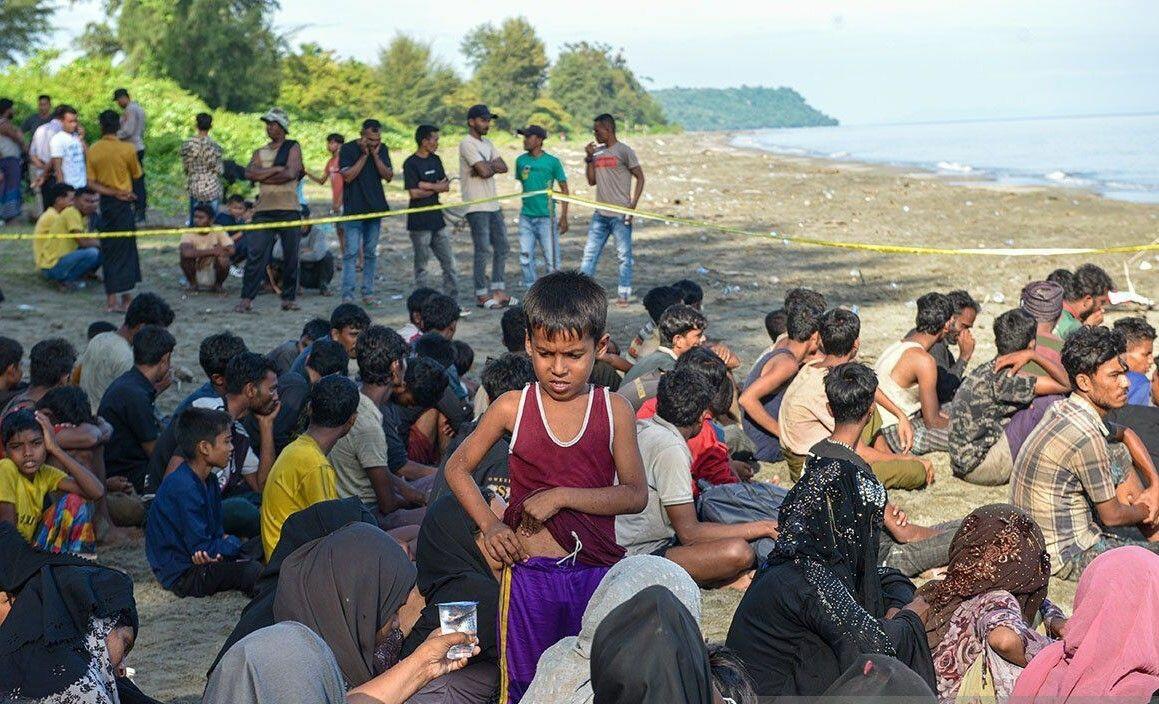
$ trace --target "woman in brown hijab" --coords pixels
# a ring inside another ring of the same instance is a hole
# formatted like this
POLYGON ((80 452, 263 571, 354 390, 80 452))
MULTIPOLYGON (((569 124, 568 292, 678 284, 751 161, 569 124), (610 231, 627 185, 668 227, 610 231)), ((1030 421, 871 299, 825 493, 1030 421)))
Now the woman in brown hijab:
POLYGON ((983 657, 987 684, 992 687, 999 704, 1006 701, 1021 670, 1036 653, 1051 642, 1032 628, 1036 615, 1041 613, 1049 631, 1055 637, 1065 626, 1064 614, 1046 599, 1050 562, 1041 530, 1028 515, 1011 505, 995 504, 979 508, 966 517, 951 543, 949 565, 944 579, 922 585, 917 594, 930 605, 924 621, 937 679, 937 694, 940 702, 954 702, 966 673, 979 657, 983 657))

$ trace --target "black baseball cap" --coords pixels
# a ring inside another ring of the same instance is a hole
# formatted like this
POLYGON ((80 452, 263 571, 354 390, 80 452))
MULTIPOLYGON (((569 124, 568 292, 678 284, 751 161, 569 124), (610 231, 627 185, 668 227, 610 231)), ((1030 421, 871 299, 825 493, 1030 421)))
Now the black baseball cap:
POLYGON ((377 131, 381 131, 381 123, 376 119, 370 118, 364 120, 361 127, 362 130, 371 129, 377 131))
POLYGON ((529 125, 528 127, 519 129, 515 132, 522 136, 537 136, 542 139, 547 139, 547 133, 544 128, 538 125, 529 125))
POLYGON ((470 107, 467 114, 467 119, 469 120, 478 118, 489 119, 496 119, 500 116, 493 114, 485 104, 477 104, 470 107))

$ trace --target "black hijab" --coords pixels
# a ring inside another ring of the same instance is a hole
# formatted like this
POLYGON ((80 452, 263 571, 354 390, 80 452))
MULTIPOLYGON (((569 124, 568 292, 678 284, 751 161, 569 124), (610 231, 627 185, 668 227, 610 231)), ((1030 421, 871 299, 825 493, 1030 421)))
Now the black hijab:
POLYGON ((92 656, 85 647, 93 619, 115 619, 119 625, 130 625, 136 634, 138 621, 131 577, 119 571, 89 563, 83 566, 71 565, 43 566, 25 582, 11 611, 0 627, 0 696, 16 691, 20 698, 38 700, 63 692, 86 675, 92 656))
POLYGON ((419 532, 416 551, 417 587, 427 603, 404 644, 402 655, 407 657, 424 642, 430 633, 440 628, 438 603, 473 601, 478 603, 478 635, 481 652, 473 661, 498 661, 496 628, 499 594, 499 586, 485 558, 477 546, 475 535, 478 529, 453 495, 446 495, 436 500, 428 509, 419 532))
POLYGON ((686 607, 667 589, 661 586, 651 586, 611 611, 596 630, 591 659, 591 678, 595 704, 669 704, 675 702, 690 704, 711 704, 713 697, 712 681, 707 651, 698 625, 686 607))
POLYGON ((830 686, 822 696, 822 702, 859 701, 906 701, 915 704, 933 704, 937 701, 934 693, 924 679, 897 659, 884 655, 867 655, 861 657, 843 673, 841 677, 830 686))
POLYGON ((231 646, 251 633, 275 623, 273 611, 278 579, 283 561, 298 548, 316 539, 324 537, 349 524, 360 522, 378 525, 374 515, 355 497, 320 502, 293 514, 284 523, 279 540, 255 587, 255 595, 243 610, 237 624, 223 645, 207 673, 207 678, 231 646))
POLYGON ((64 553, 53 553, 37 549, 30 545, 11 523, 0 523, 0 591, 18 594, 25 584, 45 566, 92 566, 93 562, 72 554, 64 553))

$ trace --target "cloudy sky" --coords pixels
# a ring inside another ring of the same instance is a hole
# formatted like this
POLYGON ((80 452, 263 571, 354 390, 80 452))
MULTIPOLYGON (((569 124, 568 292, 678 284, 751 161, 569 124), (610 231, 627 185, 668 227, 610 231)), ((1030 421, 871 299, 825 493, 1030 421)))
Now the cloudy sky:
MULTIPOLYGON (((432 42, 437 53, 465 73, 458 45, 465 32, 480 23, 522 14, 534 24, 552 56, 567 42, 594 39, 623 49, 632 67, 649 87, 763 85, 796 87, 812 105, 849 124, 1034 116, 1159 112, 1159 2, 1152 0, 813 0, 807 2, 775 0, 741 3, 683 0, 645 0, 604 4, 445 0, 430 2, 367 0, 283 0, 278 26, 294 32, 295 41, 314 41, 348 56, 371 61, 397 31, 432 42)), ((66 48, 85 23, 101 16, 96 0, 80 0, 58 12, 56 42, 66 48)))

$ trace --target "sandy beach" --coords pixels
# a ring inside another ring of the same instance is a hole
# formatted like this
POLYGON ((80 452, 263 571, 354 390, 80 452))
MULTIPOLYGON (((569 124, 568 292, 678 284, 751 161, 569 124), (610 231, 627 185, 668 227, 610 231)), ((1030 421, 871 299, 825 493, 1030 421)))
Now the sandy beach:
MULTIPOLYGON (((953 247, 1024 247, 1103 246, 1145 243, 1159 236, 1159 207, 1111 201, 1077 190, 1052 187, 1008 187, 984 181, 955 184, 929 174, 859 164, 780 156, 730 146, 729 134, 688 134, 623 139, 637 151, 648 181, 641 209, 759 232, 847 241, 953 247)), ((975 328, 978 345, 974 363, 983 363, 995 354, 990 326, 995 316, 1015 304, 1022 285, 1059 267, 1072 268, 1086 259, 894 255, 784 244, 778 236, 746 236, 638 220, 634 238, 637 294, 687 276, 703 284, 710 336, 725 341, 742 358, 742 372, 769 342, 762 325, 765 312, 779 307, 786 289, 805 285, 825 293, 831 305, 858 305, 862 321, 862 361, 867 361, 913 326, 914 298, 932 290, 967 289, 984 305, 975 328)), ((142 543, 101 552, 100 561, 129 571, 136 581, 142 628, 129 662, 143 690, 164 701, 198 701, 206 669, 246 601, 236 596, 179 600, 157 586, 145 561, 142 543)), ((230 278, 226 297, 186 293, 180 285, 176 238, 141 240, 143 289, 160 293, 177 312, 175 364, 191 370, 198 381, 169 390, 158 402, 167 411, 201 381, 196 349, 202 337, 225 328, 240 334, 253 350, 264 352, 297 333, 308 318, 328 315, 337 298, 305 293, 300 313, 281 312, 272 296, 256 301, 257 316, 233 314, 241 280, 230 278)), ((120 320, 103 313, 104 297, 98 286, 76 294, 59 294, 41 282, 33 267, 29 242, 0 242, 0 284, 8 300, 0 305, 0 334, 15 337, 27 348, 46 336, 66 337, 82 350, 86 326, 96 319, 120 320)), ((978 488, 952 478, 945 454, 934 454, 938 482, 928 490, 890 494, 916 522, 930 524, 961 517, 977 506, 1008 499, 1008 487, 978 488)), ((407 320, 402 297, 412 289, 411 247, 402 217, 385 220, 378 270, 383 306, 370 312, 376 322, 398 327, 407 320)), ((463 298, 471 314, 460 322, 457 337, 474 346, 478 373, 484 360, 501 352, 498 313, 482 311, 463 298)), ((732 591, 705 593, 704 634, 722 640, 740 595, 732 591)), ((548 141, 547 148, 562 158, 578 195, 592 197, 594 189, 582 182, 582 144, 548 141)), ((586 237, 588 211, 573 205, 571 231, 561 238, 564 264, 576 268, 586 237)), ((609 310, 610 332, 625 347, 647 314, 637 302, 627 310, 609 310)), ((515 219, 519 201, 509 201, 505 208, 512 251, 507 268, 508 289, 520 296, 515 219)), ((470 290, 470 234, 459 227, 454 236, 463 292, 470 290)), ((1135 263, 1130 267, 1133 284, 1142 296, 1159 292, 1155 270, 1135 263)), ((1092 257, 1125 289, 1124 255, 1092 257)), ((610 245, 601 261, 599 280, 614 293, 616 257, 610 245)), ((1074 584, 1053 581, 1050 595, 1069 609, 1074 584)), ((455 165, 455 144, 448 137, 441 152, 449 170, 455 165)), ((406 205, 398 190, 388 193, 394 208, 406 205)), ((32 226, 12 224, 0 232, 30 231, 32 226)), ((762 476, 784 473, 782 466, 771 465, 762 476)), ((503 155, 511 165, 517 153, 508 148, 503 155)), ((499 191, 515 190, 515 181, 507 180, 499 191)))

